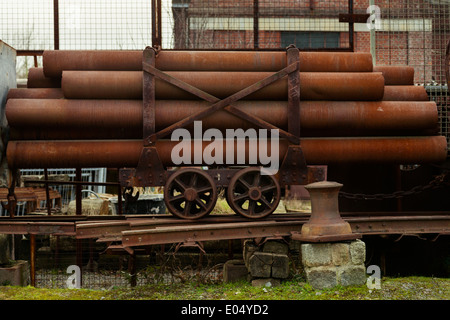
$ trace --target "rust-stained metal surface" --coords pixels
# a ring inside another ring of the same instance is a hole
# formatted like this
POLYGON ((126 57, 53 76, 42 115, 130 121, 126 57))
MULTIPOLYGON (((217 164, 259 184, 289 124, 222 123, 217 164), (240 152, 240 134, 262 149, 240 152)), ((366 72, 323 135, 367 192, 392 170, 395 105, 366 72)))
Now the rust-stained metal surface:
MULTIPOLYGON (((300 89, 303 100, 345 100, 359 101, 382 100, 384 90, 384 79, 381 73, 345 72, 300 72, 300 89)), ((142 72, 126 71, 64 71, 61 86, 66 98, 75 99, 142 99, 142 72)), ((209 71, 167 71, 166 74, 189 84, 218 98, 225 98, 258 82, 271 75, 271 72, 247 72, 237 71, 231 72, 209 71)), ((288 88, 288 79, 283 78, 246 97, 249 100, 287 100, 288 88)), ((156 78, 155 89, 155 96, 157 100, 172 99, 184 100, 189 99, 196 99, 197 97, 166 82, 156 78)))
POLYGON ((15 88, 9 90, 7 97, 8 101, 10 99, 64 99, 64 94, 60 88, 15 88))
POLYGON ((403 101, 429 101, 429 98, 425 88, 422 86, 397 85, 394 86, 388 85, 384 86, 384 92, 383 101, 396 101, 398 102, 403 101))
MULTIPOLYGON (((170 226, 204 226, 209 226, 217 224, 225 224, 244 223, 251 225, 258 221, 252 221, 234 214, 225 214, 223 215, 211 215, 200 220, 182 220, 169 215, 137 215, 115 216, 59 216, 53 215, 49 217, 45 216, 26 216, 10 218, 6 217, 0 217, 0 233, 15 234, 58 234, 75 235, 79 239, 119 239, 124 231, 135 231, 146 230, 164 227, 166 231, 170 231, 170 226)), ((450 234, 450 212, 351 212, 353 213, 341 212, 341 217, 351 225, 352 231, 366 235, 399 234, 421 234, 425 233, 450 234)), ((309 220, 310 214, 306 213, 275 213, 263 221, 270 222, 298 222, 300 226, 309 220)), ((300 232, 301 228, 293 227, 292 231, 300 232)), ((241 238, 248 238, 245 233, 241 238)))
POLYGON ((54 78, 46 77, 43 72, 43 68, 34 67, 29 69, 28 74, 27 84, 27 88, 60 88, 61 86, 61 79, 59 78, 54 78))
MULTIPOLYGON (((430 136, 428 137, 393 137, 353 138, 307 138, 301 139, 301 144, 307 165, 324 165, 334 163, 428 163, 445 161, 447 154, 447 142, 444 136, 430 136)), ((105 167, 116 168, 137 166, 143 145, 142 140, 97 140, 81 141, 77 140, 69 141, 10 141, 7 148, 7 157, 10 168, 40 168, 44 167, 61 168, 69 168, 79 166, 84 168, 95 167, 105 167)), ((156 143, 157 150, 164 166, 173 166, 171 155, 174 146, 180 142, 177 141, 161 140, 156 143)), ((247 163, 248 157, 249 143, 234 141, 234 150, 244 150, 247 163)), ((284 139, 279 142, 279 160, 284 157, 288 144, 284 139)), ((202 141, 202 152, 212 142, 202 141)), ((192 142, 191 153, 191 163, 193 163, 195 149, 192 142)), ((222 162, 226 162, 226 152, 224 152, 222 162)), ((222 148, 226 151, 226 139, 222 148)), ((237 154, 233 162, 237 163, 237 154)), ((270 143, 267 150, 271 150, 270 143)))
POLYGON ((339 212, 339 206, 338 197, 342 184, 328 181, 321 181, 315 183, 309 184, 305 186, 309 193, 311 198, 311 214, 310 218, 302 227, 300 235, 297 239, 307 242, 339 241, 355 239, 361 236, 353 233, 350 224, 343 220, 339 212))
MULTIPOLYGON (((8 101, 5 110, 11 130, 12 139, 42 139, 46 140, 85 139, 138 139, 143 136, 142 100, 92 100, 48 99, 43 101, 35 99, 13 99, 8 101)), ((303 137, 324 136, 404 135, 433 132, 437 130, 438 112, 434 102, 426 101, 366 101, 362 102, 352 101, 303 101, 300 109, 300 123, 303 137)), ((155 122, 156 130, 161 130, 207 107, 207 102, 188 100, 157 100, 155 107, 155 122)), ((288 114, 286 101, 238 101, 233 105, 240 110, 268 122, 277 127, 287 131, 288 114)), ((241 128, 245 130, 256 127, 252 123, 225 111, 220 110, 202 120, 202 129, 215 128, 221 130, 241 128)), ((187 127, 192 133, 193 125, 187 127)))
MULTIPOLYGON (((197 241, 239 239, 278 236, 286 236, 295 239, 299 238, 302 226, 306 224, 310 218, 309 214, 274 214, 262 221, 249 221, 237 215, 211 216, 206 217, 199 221, 185 220, 161 216, 151 218, 133 217, 120 222, 81 222, 76 225, 78 239, 95 238, 102 242, 121 241, 123 246, 141 246, 165 243, 174 243, 188 241, 197 241), (126 236, 128 240, 123 241, 126 236)), ((421 234, 425 233, 438 234, 450 234, 450 215, 446 212, 405 212, 399 215, 399 213, 368 212, 364 213, 341 213, 343 220, 351 225, 352 236, 361 235, 406 234, 421 234)))
POLYGON ((414 85, 414 67, 410 66, 400 66, 392 65, 382 66, 378 65, 373 67, 373 72, 380 72, 384 75, 386 85, 414 85))
POLYGON ((60 235, 75 236, 75 224, 72 222, 58 222, 36 221, 11 221, 5 222, 0 220, 0 233, 5 234, 38 234, 42 235, 45 234, 60 235))
MULTIPOLYGON (((286 66, 286 56, 284 52, 273 52, 211 51, 169 51, 159 51, 156 61, 156 68, 167 71, 278 71, 286 66)), ((142 51, 71 50, 46 50, 43 54, 43 70, 46 77, 61 77, 64 70, 113 70, 142 71, 142 51)), ((300 60, 303 72, 372 72, 372 56, 368 53, 324 52, 300 52, 300 60)))
POLYGON ((289 236, 291 231, 300 227, 301 223, 299 222, 288 221, 288 222, 259 221, 250 223, 236 223, 192 226, 179 226, 166 228, 162 227, 158 228, 145 230, 123 231, 122 236, 122 244, 124 247, 143 246, 141 245, 171 243, 214 240, 218 238, 224 239, 237 239, 254 238, 278 236, 289 236))

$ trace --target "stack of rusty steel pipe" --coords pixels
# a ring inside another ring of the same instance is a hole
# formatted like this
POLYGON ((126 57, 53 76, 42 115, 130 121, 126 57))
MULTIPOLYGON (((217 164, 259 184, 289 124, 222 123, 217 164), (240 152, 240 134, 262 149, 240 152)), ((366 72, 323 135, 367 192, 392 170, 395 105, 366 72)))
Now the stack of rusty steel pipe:
MULTIPOLYGON (((30 68, 27 88, 10 90, 5 113, 11 130, 7 151, 8 165, 13 168, 109 167, 114 168, 137 166, 143 145, 143 51, 60 51, 44 51, 42 68, 30 68)), ((300 110, 301 144, 307 165, 323 165, 337 163, 386 163, 413 164, 445 161, 447 154, 447 140, 438 134, 438 113, 436 103, 429 101, 425 88, 414 85, 414 68, 406 66, 373 66, 370 53, 300 52, 300 110)), ((250 51, 163 51, 156 55, 155 67, 169 75, 221 99, 225 98, 286 67, 286 52, 250 51)), ((288 121, 288 81, 285 77, 236 102, 232 105, 286 131, 288 121)), ((169 83, 155 79, 155 118, 156 130, 161 130, 209 106, 209 103, 169 83)), ((251 123, 221 109, 203 120, 203 129, 216 128, 220 130, 255 127, 251 123)), ((176 142, 167 139, 157 141, 158 152, 164 165, 171 166, 170 151, 176 142)), ((280 158, 286 153, 287 141, 280 141, 280 158)))

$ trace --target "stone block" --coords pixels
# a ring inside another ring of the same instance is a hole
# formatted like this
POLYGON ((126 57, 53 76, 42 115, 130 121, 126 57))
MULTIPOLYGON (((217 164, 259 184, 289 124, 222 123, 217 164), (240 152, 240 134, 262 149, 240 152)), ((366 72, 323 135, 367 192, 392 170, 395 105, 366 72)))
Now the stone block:
POLYGON ((252 286, 259 287, 273 287, 278 286, 281 284, 281 280, 280 279, 268 278, 261 278, 259 279, 253 279, 252 282, 252 286))
POLYGON ((223 271, 223 281, 227 283, 230 282, 234 282, 243 280, 247 280, 248 272, 248 270, 243 260, 229 260, 224 264, 223 271))
POLYGON ((289 275, 289 259, 287 255, 283 254, 273 254, 272 272, 271 275, 274 278, 286 279, 289 275))
POLYGON ((351 242, 350 245, 350 250, 351 262, 355 265, 357 265, 364 264, 366 256, 366 247, 364 242, 358 239, 356 240, 351 242))
POLYGON ((268 241, 264 243, 262 251, 268 253, 280 254, 284 255, 288 255, 289 251, 289 247, 287 243, 279 241, 268 241))
POLYGON ((337 268, 337 283, 343 286, 363 285, 366 281, 366 270, 364 265, 346 265, 337 268))
POLYGON ((335 287, 338 283, 337 282, 336 267, 332 266, 323 266, 319 267, 307 268, 305 270, 307 281, 314 289, 324 289, 331 288, 335 287))
POLYGON ((269 253, 258 252, 254 252, 252 256, 250 257, 249 262, 249 270, 252 277, 261 278, 267 278, 271 277, 273 258, 273 254, 269 253))
POLYGON ((350 263, 350 253, 349 244, 347 243, 332 243, 331 246, 331 252, 333 264, 336 266, 344 265, 350 263))
POLYGON ((329 243, 307 243, 301 245, 301 249, 302 263, 305 267, 310 267, 327 266, 332 264, 331 251, 331 247, 329 243))

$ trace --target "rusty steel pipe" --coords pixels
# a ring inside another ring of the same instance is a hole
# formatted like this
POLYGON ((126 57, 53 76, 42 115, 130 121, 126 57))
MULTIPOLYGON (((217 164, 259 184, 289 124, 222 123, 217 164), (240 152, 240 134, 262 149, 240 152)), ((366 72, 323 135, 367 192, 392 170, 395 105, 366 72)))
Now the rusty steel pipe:
POLYGON ((7 100, 12 99, 60 99, 64 98, 64 94, 60 88, 13 88, 8 91, 7 100))
MULTIPOLYGON (((301 100, 354 100, 359 101, 382 100, 384 91, 384 79, 381 73, 339 73, 301 72, 300 77, 301 100)), ((142 72, 124 71, 64 71, 62 79, 62 89, 66 98, 71 99, 142 99, 142 72)), ((166 73, 218 98, 225 98, 271 75, 271 72, 170 72, 166 73)), ((248 96, 243 100, 288 100, 288 82, 286 77, 267 86, 248 96)), ((199 99, 198 97, 162 80, 156 79, 155 88, 155 99, 176 99, 180 100, 193 99, 199 99)))
MULTIPOLYGON (((12 99, 7 102, 5 112, 11 131, 11 139, 41 139, 46 140, 63 139, 138 139, 142 137, 142 101, 136 100, 36 100, 12 99)), ((437 128, 438 114, 435 102, 381 101, 372 102, 340 101, 302 101, 300 109, 302 136, 350 136, 407 134, 416 135, 437 128)), ((155 117, 156 130, 161 130, 209 106, 208 102, 189 100, 156 100, 155 117)), ((270 123, 287 131, 288 113, 286 101, 238 101, 234 105, 241 110, 270 123)), ((203 129, 216 128, 222 131, 239 128, 246 129, 256 127, 249 122, 225 111, 219 111, 201 120, 203 129)))
POLYGON ((428 94, 423 86, 399 85, 389 85, 385 86, 383 100, 386 101, 429 101, 429 97, 428 94))
MULTIPOLYGON (((384 95, 382 100, 387 101, 428 101, 429 99, 426 89, 422 86, 404 86, 399 85, 395 86, 384 86, 384 95)), ((57 88, 32 88, 28 89, 24 88, 13 88, 8 91, 7 99, 61 99, 65 97, 61 89, 57 88)))
POLYGON ((373 69, 374 72, 380 72, 384 75, 386 85, 414 85, 414 68, 409 66, 393 66, 389 65, 387 66, 374 66, 373 69))
POLYGON ((27 87, 28 88, 60 88, 61 86, 61 78, 53 78, 45 77, 45 76, 43 72, 43 68, 37 68, 33 67, 28 70, 27 87))
MULTIPOLYGON (((301 145, 307 165, 321 165, 342 163, 403 164, 435 163, 445 161, 447 154, 447 139, 443 136, 430 136, 432 137, 370 138, 301 138, 301 145)), ((136 167, 143 147, 143 140, 107 140, 79 141, 9 141, 7 148, 7 159, 9 168, 40 168, 107 167, 111 168, 130 167, 136 167)), ((171 156, 172 149, 181 142, 178 141, 160 140, 155 145, 162 163, 166 166, 175 166, 171 156)), ((286 152, 288 144, 285 140, 279 140, 279 154, 280 164, 286 152)), ((246 162, 248 160, 249 146, 247 141, 244 146, 246 162)), ((223 141, 223 160, 226 164, 226 141, 223 141)), ((202 144, 202 152, 213 142, 205 141, 202 144)), ((194 159, 194 152, 199 152, 191 147, 191 159, 194 159)), ((234 150, 238 150, 234 140, 234 150)), ((270 142, 266 149, 271 150, 270 142)))
MULTIPOLYGON (((286 66, 286 52, 250 51, 163 51, 158 52, 156 59, 156 68, 165 71, 279 71, 286 66)), ((61 77, 63 70, 99 70, 142 71, 143 51, 135 51, 72 50, 49 50, 43 52, 43 69, 46 77, 61 77)), ((373 72, 372 59, 370 53, 350 53, 344 52, 340 53, 332 52, 299 52, 301 70, 305 72, 373 72)))

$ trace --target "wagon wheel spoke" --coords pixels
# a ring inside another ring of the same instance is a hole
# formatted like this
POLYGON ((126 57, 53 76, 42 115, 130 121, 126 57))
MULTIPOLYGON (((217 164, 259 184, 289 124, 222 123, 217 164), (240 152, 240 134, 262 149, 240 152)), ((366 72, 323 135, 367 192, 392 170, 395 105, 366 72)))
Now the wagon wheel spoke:
POLYGON ((264 204, 266 208, 271 208, 271 206, 269 202, 265 197, 263 194, 259 200, 260 202, 264 204))

